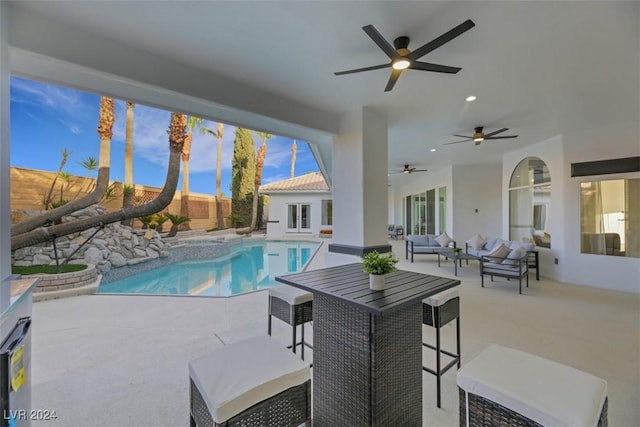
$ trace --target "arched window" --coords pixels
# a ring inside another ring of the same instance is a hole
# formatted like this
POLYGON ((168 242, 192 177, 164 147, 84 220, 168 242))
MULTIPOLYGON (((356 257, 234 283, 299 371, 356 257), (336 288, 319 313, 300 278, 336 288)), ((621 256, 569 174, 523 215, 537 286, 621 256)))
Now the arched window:
POLYGON ((521 161, 514 170, 509 185, 509 204, 510 208, 509 219, 509 240, 524 241, 533 241, 537 246, 550 248, 550 221, 551 179, 547 165, 540 159, 536 157, 528 157, 521 161))

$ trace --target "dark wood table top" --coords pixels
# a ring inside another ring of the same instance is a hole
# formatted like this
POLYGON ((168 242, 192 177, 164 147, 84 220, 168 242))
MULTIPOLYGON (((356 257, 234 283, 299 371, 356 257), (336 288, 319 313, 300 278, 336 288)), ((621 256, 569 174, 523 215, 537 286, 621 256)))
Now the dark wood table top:
POLYGON ((459 259, 479 260, 481 258, 480 257, 461 251, 456 253, 452 250, 447 250, 439 252, 439 255, 448 257, 449 258, 458 260, 459 259))
POLYGON ((362 263, 344 265, 275 277, 277 281, 317 294, 327 296, 346 303, 355 305, 376 315, 381 315, 400 308, 418 299, 423 299, 460 284, 459 280, 400 270, 386 275, 385 288, 382 292, 369 289, 369 274, 362 271, 362 263))

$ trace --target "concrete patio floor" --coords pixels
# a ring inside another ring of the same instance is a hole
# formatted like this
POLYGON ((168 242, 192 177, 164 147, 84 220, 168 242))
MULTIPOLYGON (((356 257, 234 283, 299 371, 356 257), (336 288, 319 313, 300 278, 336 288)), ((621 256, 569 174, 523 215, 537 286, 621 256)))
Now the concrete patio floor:
MULTIPOLYGON (((187 426, 189 418, 188 393, 188 362, 229 342, 266 332, 267 291, 229 298, 89 295, 35 303, 33 307, 32 408, 55 410, 58 417, 53 426, 187 426)), ((604 378, 609 386, 609 426, 640 426, 640 368, 640 297, 636 295, 566 284, 544 279, 537 281, 531 273, 530 287, 518 295, 516 283, 500 281, 481 288, 476 262, 459 269, 461 304, 463 365, 492 342, 519 349, 566 364, 604 378)), ((425 426, 458 426, 458 400, 454 370, 443 376, 442 409, 435 408, 435 377, 423 372, 423 417, 425 426)), ((438 268, 435 256, 418 256, 414 264, 404 261, 404 241, 392 241, 395 253, 402 257, 399 268, 453 278, 453 266, 449 262, 438 268)), ((274 320, 274 335, 286 344, 290 336, 290 327, 274 320)), ((312 268, 336 261, 325 259, 326 244, 312 262, 312 268)), ((444 328, 445 343, 452 343, 455 327, 451 324, 444 328)), ((433 340, 433 329, 423 326, 425 340, 433 340)), ((425 349, 425 362, 430 363, 431 355, 425 349)))

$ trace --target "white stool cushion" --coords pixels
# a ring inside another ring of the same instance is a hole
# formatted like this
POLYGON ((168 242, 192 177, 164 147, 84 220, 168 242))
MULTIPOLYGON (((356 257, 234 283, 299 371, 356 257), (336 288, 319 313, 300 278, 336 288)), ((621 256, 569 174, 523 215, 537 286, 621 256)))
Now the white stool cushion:
POLYGON ((256 404, 292 387, 302 384, 310 379, 310 367, 275 339, 269 336, 262 336, 234 343, 192 361, 188 364, 190 377, 200 392, 214 420, 218 423, 222 423, 256 404))
POLYGON ((437 294, 431 296, 423 300, 423 303, 433 307, 438 307, 443 305, 450 300, 454 298, 459 297, 459 292, 456 288, 451 288, 437 294))
POLYGON ((460 369, 457 375, 457 384, 463 390, 490 400, 545 426, 597 426, 602 408, 607 395, 607 383, 602 379, 568 366, 520 351, 493 344, 460 369))
POLYGON ((273 296, 285 301, 290 305, 298 305, 312 300, 314 295, 310 292, 299 289, 292 286, 286 285, 279 285, 269 288, 269 292, 270 296, 273 296))

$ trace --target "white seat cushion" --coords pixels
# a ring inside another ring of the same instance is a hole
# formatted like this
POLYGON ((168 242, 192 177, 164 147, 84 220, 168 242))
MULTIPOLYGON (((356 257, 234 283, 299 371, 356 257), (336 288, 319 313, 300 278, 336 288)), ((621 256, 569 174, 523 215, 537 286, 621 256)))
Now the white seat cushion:
POLYGON ((426 304, 433 307, 438 307, 443 305, 450 300, 454 298, 459 297, 459 291, 455 288, 451 288, 431 296, 423 300, 423 304, 426 304))
POLYGON ((190 377, 200 392, 214 420, 218 423, 224 422, 254 405, 292 387, 302 384, 310 379, 310 367, 275 339, 269 336, 262 336, 234 343, 192 361, 188 364, 190 377))
POLYGON ((283 285, 279 285, 269 288, 269 292, 270 296, 273 296, 285 301, 290 305, 297 305, 313 300, 313 293, 299 289, 292 286, 287 285, 283 285))
POLYGON ((545 426, 596 426, 607 394, 607 383, 602 379, 568 366, 520 351, 493 344, 460 369, 457 378, 457 385, 465 391, 490 400, 545 426))

